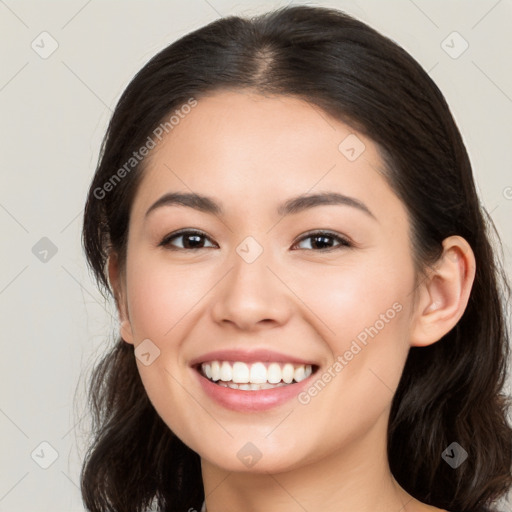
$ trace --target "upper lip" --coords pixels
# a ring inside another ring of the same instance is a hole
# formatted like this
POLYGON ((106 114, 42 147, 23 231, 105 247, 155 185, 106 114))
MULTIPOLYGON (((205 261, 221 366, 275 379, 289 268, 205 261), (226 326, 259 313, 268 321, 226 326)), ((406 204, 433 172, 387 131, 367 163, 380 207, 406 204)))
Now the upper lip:
POLYGON ((315 365, 315 362, 308 360, 266 349, 248 350, 237 349, 231 350, 219 350, 206 353, 191 360, 190 365, 192 366, 211 361, 237 361, 249 363, 262 362, 269 362, 288 363, 310 365, 315 365))

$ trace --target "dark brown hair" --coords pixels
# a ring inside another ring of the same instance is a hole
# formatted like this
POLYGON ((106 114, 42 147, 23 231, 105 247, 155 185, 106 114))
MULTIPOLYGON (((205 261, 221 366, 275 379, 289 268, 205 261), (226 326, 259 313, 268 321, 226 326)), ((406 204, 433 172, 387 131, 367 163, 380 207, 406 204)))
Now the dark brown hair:
MULTIPOLYGON (((409 212, 413 258, 420 272, 435 262, 442 252, 442 240, 453 234, 466 238, 476 257, 476 276, 466 310, 457 325, 439 341, 428 347, 411 347, 393 402, 388 430, 388 455, 393 476, 406 491, 422 502, 455 512, 469 512, 494 503, 512 486, 512 429, 506 417, 510 404, 503 391, 510 349, 505 309, 509 303, 510 287, 490 242, 491 232, 497 234, 490 217, 480 204, 475 189, 471 165, 459 131, 441 92, 420 65, 404 49, 362 22, 334 9, 301 6, 284 8, 250 19, 224 17, 179 39, 152 58, 132 79, 116 106, 101 148, 99 163, 87 197, 83 228, 83 243, 88 262, 101 289, 111 294, 106 267, 109 254, 116 255, 123 269, 131 208, 146 161, 142 160, 106 191, 105 185, 176 108, 219 89, 249 89, 259 93, 294 96, 306 100, 375 141, 385 164, 386 179, 409 212), (443 450, 455 440, 469 453, 466 461, 454 470, 441 457, 443 450)), ((89 400, 93 415, 94 436, 82 468, 81 489, 86 508, 91 511, 142 511, 154 501, 162 511, 186 512, 191 506, 199 510, 204 497, 199 456, 181 442, 162 421, 149 400, 140 379, 131 345, 118 338, 91 375, 89 400)))

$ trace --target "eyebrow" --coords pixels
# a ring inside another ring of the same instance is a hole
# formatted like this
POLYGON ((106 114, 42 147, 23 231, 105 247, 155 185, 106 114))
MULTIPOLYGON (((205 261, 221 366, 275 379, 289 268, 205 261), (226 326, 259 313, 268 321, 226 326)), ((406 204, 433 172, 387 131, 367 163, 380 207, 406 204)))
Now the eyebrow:
MULTIPOLYGON (((277 208, 277 214, 283 216, 299 213, 311 208, 323 205, 342 205, 352 207, 358 209, 374 219, 377 220, 375 216, 364 203, 352 197, 337 193, 330 192, 311 194, 298 196, 288 200, 277 208)), ((192 208, 205 213, 222 216, 223 214, 223 209, 215 200, 210 197, 193 193, 170 192, 165 194, 152 204, 146 212, 145 217, 147 218, 149 214, 159 208, 166 206, 184 206, 192 208)))

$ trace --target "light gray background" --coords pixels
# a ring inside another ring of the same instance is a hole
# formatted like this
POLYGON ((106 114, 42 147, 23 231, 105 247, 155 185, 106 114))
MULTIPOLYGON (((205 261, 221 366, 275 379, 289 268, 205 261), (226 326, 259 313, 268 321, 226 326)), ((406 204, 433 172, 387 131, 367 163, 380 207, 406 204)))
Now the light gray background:
MULTIPOLYGON (((0 511, 84 511, 77 483, 87 430, 83 404, 85 375, 118 330, 114 305, 104 301, 87 271, 80 241, 84 200, 97 160, 100 143, 116 101, 134 74, 157 52, 177 38, 221 16, 232 14, 256 14, 290 2, 234 2, 227 0, 150 1, 131 2, 91 0, 56 2, 0 0, 0 41, 2 56, 0 71, 1 147, 0 223, 2 236, 0 283, 1 374, 0 425, 1 432, 0 511), (32 248, 45 236, 56 246, 57 253, 35 256, 32 248), (31 47, 33 40, 39 52, 50 50, 50 38, 39 35, 45 30, 59 43, 56 51, 45 60, 31 47), (40 467, 51 462, 52 450, 41 442, 48 442, 59 456, 47 470, 40 467)), ((444 93, 467 144, 482 202, 491 213, 503 240, 507 269, 511 270, 512 166, 510 154, 512 127, 512 4, 511 0, 445 1, 410 0, 378 1, 361 0, 316 3, 346 10, 395 40, 419 61, 444 93), (444 51, 460 52, 463 41, 447 37, 456 30, 470 46, 456 59, 444 51)))

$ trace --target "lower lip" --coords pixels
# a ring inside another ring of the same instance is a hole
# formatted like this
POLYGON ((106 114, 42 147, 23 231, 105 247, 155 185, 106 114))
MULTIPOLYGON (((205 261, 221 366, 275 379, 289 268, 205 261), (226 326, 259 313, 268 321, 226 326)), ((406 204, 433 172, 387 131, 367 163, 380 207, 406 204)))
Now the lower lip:
POLYGON ((232 410, 248 412, 257 412, 267 410, 278 406, 293 399, 309 384, 311 379, 316 372, 301 382, 278 387, 273 389, 259 390, 242 390, 221 386, 214 383, 205 377, 198 371, 193 369, 205 393, 212 399, 222 406, 232 410))

